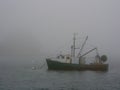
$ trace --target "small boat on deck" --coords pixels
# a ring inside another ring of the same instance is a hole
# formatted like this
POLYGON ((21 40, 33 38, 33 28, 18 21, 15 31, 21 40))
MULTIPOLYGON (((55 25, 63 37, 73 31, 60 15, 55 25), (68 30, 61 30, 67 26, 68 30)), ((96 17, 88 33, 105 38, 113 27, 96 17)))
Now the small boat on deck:
POLYGON ((55 58, 46 58, 47 65, 49 70, 81 70, 79 71, 87 70, 102 71, 107 71, 108 69, 108 67, 109 65, 105 63, 107 60, 107 56, 105 55, 100 56, 98 52, 97 48, 94 48, 83 54, 81 54, 82 51, 85 45, 88 38, 88 35, 86 38, 84 42, 81 47, 80 49, 79 47, 80 50, 77 56, 75 54, 75 50, 79 48, 76 48, 75 44, 75 40, 76 40, 75 34, 74 33, 73 41, 73 45, 71 47, 71 54, 63 55, 59 55, 55 58), (94 59, 95 59, 92 63, 88 63, 88 65, 85 60, 85 56, 91 52, 93 51, 96 50, 96 54, 94 59), (78 61, 78 63, 73 63, 73 61, 78 61))

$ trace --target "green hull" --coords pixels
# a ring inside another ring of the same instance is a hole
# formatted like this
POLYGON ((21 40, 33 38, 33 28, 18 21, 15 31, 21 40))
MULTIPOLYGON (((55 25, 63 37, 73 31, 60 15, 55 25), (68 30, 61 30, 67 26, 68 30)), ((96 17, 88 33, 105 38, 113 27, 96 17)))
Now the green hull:
POLYGON ((79 71, 85 70, 89 70, 102 71, 107 71, 108 69, 108 64, 83 64, 85 65, 79 64, 75 64, 67 63, 63 63, 58 61, 54 61, 50 59, 46 59, 47 65, 49 70, 81 70, 79 71))

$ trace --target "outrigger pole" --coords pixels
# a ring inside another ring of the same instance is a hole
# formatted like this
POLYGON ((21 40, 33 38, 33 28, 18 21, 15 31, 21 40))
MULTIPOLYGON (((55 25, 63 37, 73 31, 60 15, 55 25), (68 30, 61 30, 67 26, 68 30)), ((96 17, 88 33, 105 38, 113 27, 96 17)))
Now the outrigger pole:
POLYGON ((82 45, 80 50, 77 56, 78 57, 80 57, 83 49, 85 45, 88 38, 88 36, 87 36, 83 44, 82 45))
POLYGON ((86 55, 96 49, 98 48, 94 48, 90 50, 84 54, 79 57, 82 57, 86 55))

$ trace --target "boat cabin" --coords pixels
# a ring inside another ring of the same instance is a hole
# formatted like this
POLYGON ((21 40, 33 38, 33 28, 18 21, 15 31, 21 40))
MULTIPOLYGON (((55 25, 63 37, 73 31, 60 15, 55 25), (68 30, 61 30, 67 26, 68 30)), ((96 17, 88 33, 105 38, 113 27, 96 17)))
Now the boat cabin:
POLYGON ((57 61, 68 63, 71 63, 72 60, 71 55, 67 54, 68 55, 58 55, 57 57, 57 61))

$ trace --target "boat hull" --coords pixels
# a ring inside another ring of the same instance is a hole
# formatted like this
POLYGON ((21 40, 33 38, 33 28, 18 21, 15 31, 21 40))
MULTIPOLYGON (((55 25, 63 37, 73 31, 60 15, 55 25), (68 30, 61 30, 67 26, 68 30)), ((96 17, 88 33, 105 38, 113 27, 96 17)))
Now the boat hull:
POLYGON ((54 61, 50 59, 46 59, 47 65, 49 70, 80 70, 80 71, 84 70, 88 70, 101 71, 107 71, 108 69, 108 64, 83 64, 85 65, 79 64, 75 64, 67 63, 63 63, 58 61, 54 61))

